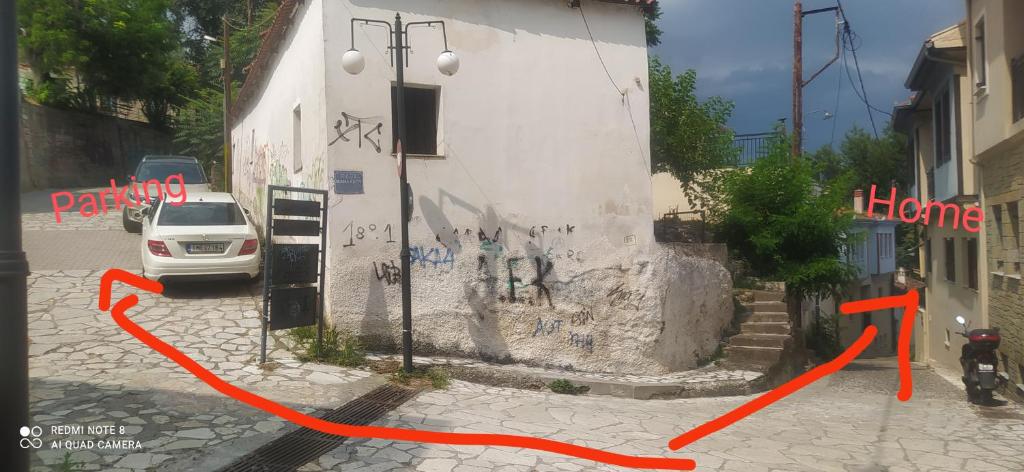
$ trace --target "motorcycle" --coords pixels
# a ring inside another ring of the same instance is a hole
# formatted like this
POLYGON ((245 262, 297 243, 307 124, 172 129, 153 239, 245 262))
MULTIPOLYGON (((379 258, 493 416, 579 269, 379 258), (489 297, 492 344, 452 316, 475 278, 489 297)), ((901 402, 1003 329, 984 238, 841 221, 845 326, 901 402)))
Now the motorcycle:
POLYGON ((998 359, 995 351, 999 346, 1001 338, 998 328, 969 330, 969 324, 963 316, 958 316, 954 319, 962 326, 963 330, 959 335, 969 340, 963 345, 960 360, 963 371, 962 379, 965 384, 969 401, 973 403, 988 404, 992 402, 992 392, 1006 382, 1003 376, 998 375, 998 359))

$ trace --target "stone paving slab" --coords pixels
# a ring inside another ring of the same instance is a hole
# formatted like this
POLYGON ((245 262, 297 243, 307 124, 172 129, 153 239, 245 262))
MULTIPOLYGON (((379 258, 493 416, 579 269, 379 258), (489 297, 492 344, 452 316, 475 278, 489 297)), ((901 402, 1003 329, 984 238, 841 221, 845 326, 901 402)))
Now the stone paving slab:
MULTIPOLYGON (((439 356, 413 356, 414 364, 448 367, 453 376, 467 380, 477 381, 498 386, 532 385, 537 386, 545 385, 555 380, 564 379, 590 388, 589 393, 599 395, 609 395, 626 398, 643 399, 686 398, 750 394, 767 390, 767 378, 760 372, 722 369, 712 365, 693 370, 665 374, 660 376, 581 372, 535 367, 516 364, 500 364, 471 359, 439 356)), ((401 362, 401 355, 371 354, 367 359, 376 361, 387 360, 401 362)))
MULTIPOLYGON (((426 392, 396 410, 375 425, 452 432, 502 433, 538 436, 621 453, 696 459, 698 471, 769 472, 887 472, 1024 471, 1024 411, 1017 404, 991 408, 968 405, 954 386, 925 368, 915 367, 915 396, 910 402, 900 402, 894 396, 898 383, 894 360, 890 366, 859 362, 715 434, 674 452, 666 448, 669 439, 751 400, 752 396, 645 401, 593 396, 570 396, 479 385, 455 380, 447 391, 426 392)), ((528 449, 412 443, 396 441, 353 439, 300 470, 473 472, 496 471, 621 471, 633 470, 528 449)))
MULTIPOLYGON (((33 455, 33 471, 51 471, 72 451, 71 460, 82 465, 78 470, 194 470, 191 465, 211 454, 223 458, 240 455, 295 427, 220 394, 172 362, 119 329, 107 313, 97 310, 97 297, 101 271, 67 270, 63 271, 35 271, 29 278, 30 393, 31 425, 42 427, 44 446, 33 455), (114 433, 89 433, 88 426, 114 426, 114 433), (58 427, 79 427, 83 430, 63 430, 58 427)), ((140 294, 140 304, 128 312, 130 318, 229 382, 309 414, 335 408, 385 382, 382 377, 362 370, 302 363, 293 356, 277 336, 272 336, 268 358, 274 362, 272 370, 258 367, 260 324, 257 310, 258 286, 245 284, 207 284, 203 286, 167 286, 164 295, 140 294)), ((130 288, 115 283, 113 300, 132 292, 130 288)))

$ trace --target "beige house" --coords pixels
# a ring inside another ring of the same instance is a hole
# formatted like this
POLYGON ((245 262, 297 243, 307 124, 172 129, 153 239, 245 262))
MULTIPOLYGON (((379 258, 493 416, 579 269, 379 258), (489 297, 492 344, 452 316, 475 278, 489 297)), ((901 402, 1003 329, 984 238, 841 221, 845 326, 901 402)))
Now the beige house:
MULTIPOLYGON (((925 41, 906 81, 906 86, 915 93, 909 103, 895 107, 894 127, 909 137, 914 178, 910 194, 921 202, 935 201, 954 205, 961 215, 969 208, 981 205, 979 176, 973 160, 972 138, 974 125, 970 112, 974 89, 968 76, 966 45, 969 31, 965 22, 935 33, 925 41)), ((924 237, 920 251, 920 276, 925 283, 914 333, 915 360, 939 365, 952 370, 960 370, 959 355, 965 339, 957 335, 959 327, 953 318, 962 314, 975 328, 988 325, 987 294, 988 279, 983 276, 986 250, 984 243, 985 227, 973 233, 961 225, 956 211, 941 212, 932 210, 928 225, 919 224, 924 237)), ((906 210, 915 210, 912 204, 906 210)))
POLYGON ((1003 336, 1000 348, 1000 360, 1011 381, 1004 394, 1024 401, 1024 292, 1021 287, 1021 231, 1021 209, 1024 197, 1024 2, 1017 0, 967 0, 967 80, 969 106, 965 118, 973 132, 971 155, 981 174, 980 198, 985 210, 985 230, 982 261, 988 263, 980 278, 987 282, 982 293, 987 310, 986 325, 1000 328, 1003 336))

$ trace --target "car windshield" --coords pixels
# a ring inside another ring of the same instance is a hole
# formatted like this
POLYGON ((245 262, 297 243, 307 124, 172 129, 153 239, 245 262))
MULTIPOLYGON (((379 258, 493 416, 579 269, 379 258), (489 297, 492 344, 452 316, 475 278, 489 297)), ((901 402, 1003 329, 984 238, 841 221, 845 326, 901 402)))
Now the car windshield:
POLYGON ((158 226, 210 226, 233 225, 246 225, 246 221, 238 205, 232 202, 186 202, 179 206, 168 204, 161 205, 158 222, 158 226))
POLYGON ((145 162, 141 167, 136 177, 137 181, 143 182, 152 179, 156 179, 162 182, 166 181, 167 177, 171 175, 182 174, 185 184, 205 184, 206 180, 200 168, 196 163, 180 162, 145 162))

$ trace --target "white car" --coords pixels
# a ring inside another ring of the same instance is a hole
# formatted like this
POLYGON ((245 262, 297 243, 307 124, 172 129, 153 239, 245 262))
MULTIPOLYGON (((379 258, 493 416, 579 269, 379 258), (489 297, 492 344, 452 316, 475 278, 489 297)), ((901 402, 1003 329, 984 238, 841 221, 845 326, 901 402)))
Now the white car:
POLYGON ((229 193, 202 192, 189 195, 187 201, 179 205, 168 202, 159 202, 145 209, 142 223, 141 254, 145 277, 157 280, 200 278, 254 278, 260 273, 261 251, 256 229, 246 213, 229 193))

